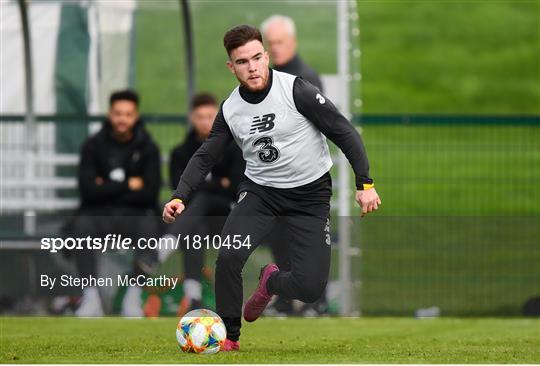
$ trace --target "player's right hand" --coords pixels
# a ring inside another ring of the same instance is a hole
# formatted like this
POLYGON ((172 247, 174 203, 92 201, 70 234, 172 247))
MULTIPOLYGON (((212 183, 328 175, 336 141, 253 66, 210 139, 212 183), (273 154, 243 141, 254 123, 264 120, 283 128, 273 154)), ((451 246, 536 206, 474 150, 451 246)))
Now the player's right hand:
POLYGON ((178 216, 182 213, 185 208, 185 206, 181 200, 177 199, 173 199, 164 206, 163 215, 163 221, 168 224, 173 223, 178 216))

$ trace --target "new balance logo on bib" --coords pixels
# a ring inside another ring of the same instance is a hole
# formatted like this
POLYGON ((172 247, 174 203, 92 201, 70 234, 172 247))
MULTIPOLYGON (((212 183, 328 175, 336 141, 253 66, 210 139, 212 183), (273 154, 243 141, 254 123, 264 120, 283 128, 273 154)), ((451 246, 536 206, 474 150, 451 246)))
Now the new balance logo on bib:
POLYGON ((258 132, 263 132, 271 130, 273 128, 275 124, 274 125, 275 114, 273 113, 268 113, 270 114, 265 114, 262 116, 257 116, 253 117, 253 122, 250 131, 250 135, 255 133, 258 132))

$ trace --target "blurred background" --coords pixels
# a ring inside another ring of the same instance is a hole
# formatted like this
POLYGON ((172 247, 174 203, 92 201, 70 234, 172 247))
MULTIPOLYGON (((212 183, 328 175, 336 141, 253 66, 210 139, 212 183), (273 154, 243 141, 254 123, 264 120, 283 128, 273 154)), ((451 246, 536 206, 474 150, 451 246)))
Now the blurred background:
MULTIPOLYGON (((159 146, 163 160, 162 179, 168 181, 168 159, 171 149, 185 138, 190 91, 210 91, 222 101, 236 85, 236 80, 226 69, 222 38, 227 29, 242 22, 258 26, 272 14, 283 14, 295 20, 299 55, 322 76, 325 90, 362 134, 371 161, 371 172, 384 203, 380 211, 361 221, 353 201, 352 174, 340 169, 345 162, 334 149, 333 253, 332 280, 327 290, 328 313, 347 315, 462 316, 514 316, 540 313, 540 2, 534 1, 226 1, 121 0, 113 1, 28 1, 0 0, 1 60, 0 146, 1 190, 0 308, 8 313, 42 313, 51 311, 52 295, 36 284, 41 272, 74 270, 62 255, 39 251, 39 237, 56 235, 79 203, 76 175, 81 145, 88 135, 96 131, 107 110, 110 92, 128 87, 139 91, 145 126, 159 146), (26 9, 29 33, 27 39, 32 59, 26 58, 22 6, 26 9)), ((253 254, 244 273, 246 293, 253 289, 259 266, 272 258, 265 247, 253 254)), ((110 253, 103 259, 102 272, 113 271, 129 263, 129 253, 110 253)), ((162 266, 162 272, 182 273, 181 254, 175 253, 162 266)), ((169 198, 172 190, 164 184, 160 194, 161 202, 169 198)), ((206 263, 211 269, 216 253, 208 253, 206 263)))

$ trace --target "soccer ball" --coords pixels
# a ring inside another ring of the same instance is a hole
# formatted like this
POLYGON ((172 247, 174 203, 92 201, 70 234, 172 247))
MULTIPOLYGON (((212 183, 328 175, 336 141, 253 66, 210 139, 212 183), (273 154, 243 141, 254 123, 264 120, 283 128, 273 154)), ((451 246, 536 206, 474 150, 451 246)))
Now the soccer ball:
POLYGON ((199 309, 188 312, 179 322, 176 331, 176 337, 179 345, 182 351, 186 352, 204 354, 213 354, 218 352, 225 343, 226 335, 226 328, 221 318, 215 313, 206 309, 199 309))

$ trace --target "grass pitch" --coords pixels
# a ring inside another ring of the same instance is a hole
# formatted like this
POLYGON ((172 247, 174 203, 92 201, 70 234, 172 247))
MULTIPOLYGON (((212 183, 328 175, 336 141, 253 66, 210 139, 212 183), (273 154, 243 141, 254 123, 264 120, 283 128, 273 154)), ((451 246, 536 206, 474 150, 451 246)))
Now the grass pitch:
POLYGON ((241 344, 241 352, 205 356, 181 353, 177 347, 174 333, 177 319, 173 318, 130 320, 118 318, 92 319, 60 318, 21 318, 3 317, 1 321, 1 363, 286 363, 461 363, 540 363, 540 319, 451 319, 418 320, 403 318, 369 318, 261 319, 255 323, 244 326, 241 344))

